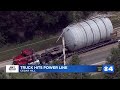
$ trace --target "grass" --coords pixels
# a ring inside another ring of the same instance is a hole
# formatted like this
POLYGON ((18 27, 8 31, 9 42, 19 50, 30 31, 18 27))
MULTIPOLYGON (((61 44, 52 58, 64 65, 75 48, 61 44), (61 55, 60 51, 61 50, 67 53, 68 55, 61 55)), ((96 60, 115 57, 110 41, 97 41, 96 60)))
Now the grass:
POLYGON ((120 26, 120 12, 113 12, 114 15, 117 15, 115 16, 110 17, 110 19, 112 23, 114 28, 115 28, 119 26, 120 26))
POLYGON ((100 74, 97 74, 90 76, 90 79, 104 79, 104 74, 102 73, 98 73, 100 74))
POLYGON ((36 50, 34 51, 38 51, 46 49, 54 46, 59 45, 61 44, 61 40, 60 39, 58 43, 56 43, 56 40, 59 38, 55 36, 55 38, 52 37, 54 36, 48 38, 54 38, 46 41, 41 42, 39 42, 43 40, 39 38, 36 38, 30 41, 28 41, 24 43, 18 45, 16 44, 15 46, 15 44, 11 46, 12 45, 8 46, 4 46, 3 48, 0 48, 0 61, 2 61, 10 59, 14 56, 18 55, 21 51, 22 50, 26 48, 30 48, 36 50), (36 44, 31 44, 34 43, 36 44), (30 44, 32 45, 27 45, 30 44), (21 47, 19 48, 16 47, 21 47), (17 49, 16 49, 13 48, 17 48, 17 49), (15 49, 14 50, 13 50, 11 49, 15 49), (36 42, 38 43, 35 43, 36 42), (11 51, 8 51, 9 50, 11 51), (5 51, 7 52, 4 52, 5 51))

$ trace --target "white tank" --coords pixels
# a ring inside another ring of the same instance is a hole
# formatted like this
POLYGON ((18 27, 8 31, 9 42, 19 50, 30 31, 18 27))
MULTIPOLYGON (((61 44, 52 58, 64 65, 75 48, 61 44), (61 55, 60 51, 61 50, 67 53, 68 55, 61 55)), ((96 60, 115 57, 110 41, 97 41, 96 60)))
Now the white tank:
POLYGON ((95 18, 87 21, 85 21, 71 25, 68 26, 64 29, 63 30, 64 34, 63 32, 63 36, 65 39, 65 44, 68 49, 72 51, 80 49, 84 47, 91 46, 89 45, 97 44, 97 43, 105 41, 110 39, 110 35, 113 31, 113 27, 111 21, 110 22, 109 18, 95 18))

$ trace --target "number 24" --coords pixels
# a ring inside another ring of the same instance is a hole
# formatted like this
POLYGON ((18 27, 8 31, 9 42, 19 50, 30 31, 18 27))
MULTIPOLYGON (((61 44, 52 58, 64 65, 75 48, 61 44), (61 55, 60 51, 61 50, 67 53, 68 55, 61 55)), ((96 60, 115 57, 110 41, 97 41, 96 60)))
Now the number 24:
POLYGON ((110 71, 113 71, 113 67, 111 65, 109 68, 110 71))

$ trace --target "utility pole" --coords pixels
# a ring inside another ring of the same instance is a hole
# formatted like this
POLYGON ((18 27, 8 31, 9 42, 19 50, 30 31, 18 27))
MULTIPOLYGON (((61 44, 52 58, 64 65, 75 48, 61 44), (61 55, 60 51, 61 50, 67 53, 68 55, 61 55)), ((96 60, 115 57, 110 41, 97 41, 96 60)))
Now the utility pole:
POLYGON ((63 50, 64 61, 64 65, 66 65, 66 60, 65 49, 65 41, 63 36, 62 38, 63 50))

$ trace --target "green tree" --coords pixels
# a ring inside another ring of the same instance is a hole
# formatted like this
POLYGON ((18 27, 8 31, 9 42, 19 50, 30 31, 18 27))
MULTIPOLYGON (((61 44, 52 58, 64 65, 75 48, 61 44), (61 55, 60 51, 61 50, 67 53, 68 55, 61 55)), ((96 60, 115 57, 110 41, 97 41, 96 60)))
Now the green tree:
POLYGON ((75 65, 80 63, 80 59, 76 53, 75 55, 73 55, 71 60, 69 64, 71 65, 75 65))
POLYGON ((93 12, 85 11, 4 11, 0 11, 0 42, 1 43, 5 44, 8 43, 21 43, 25 41, 33 39, 36 35, 41 36, 39 37, 48 36, 46 35, 51 34, 61 32, 61 30, 71 23, 80 21, 88 17, 93 12), (5 41, 6 43, 3 42, 1 42, 1 41, 5 41), (1 36, 2 34, 2 38, 1 36), (4 39, 6 40, 3 40, 4 39))
POLYGON ((104 77, 106 79, 120 79, 120 48, 118 47, 119 48, 114 48, 111 50, 111 54, 107 59, 108 63, 106 64, 113 64, 115 68, 115 72, 112 74, 105 74, 104 77))

